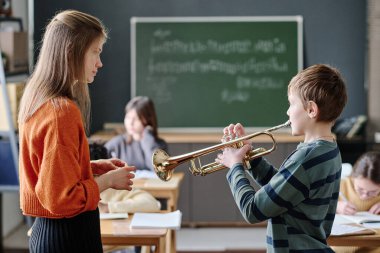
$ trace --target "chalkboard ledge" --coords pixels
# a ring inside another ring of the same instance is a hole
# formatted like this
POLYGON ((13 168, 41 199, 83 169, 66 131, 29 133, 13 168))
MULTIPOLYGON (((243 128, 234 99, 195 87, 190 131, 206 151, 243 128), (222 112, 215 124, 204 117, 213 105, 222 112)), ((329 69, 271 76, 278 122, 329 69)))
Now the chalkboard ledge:
MULTIPOLYGON (((159 136, 169 143, 220 143, 222 135, 214 133, 163 133, 159 136)), ((283 133, 272 133, 277 143, 286 143, 303 142, 303 136, 293 136, 289 134, 283 133)), ((261 135, 254 138, 254 142, 261 143, 269 143, 273 141, 269 137, 264 135, 261 135)))
MULTIPOLYGON (((163 139, 168 143, 220 143, 222 135, 221 133, 212 132, 203 132, 205 133, 197 132, 192 133, 190 132, 177 132, 159 131, 159 136, 163 139)), ((104 143, 110 139, 118 134, 122 133, 124 131, 124 127, 123 123, 106 123, 103 130, 97 132, 90 137, 90 142, 104 143)), ((279 132, 275 132, 273 135, 277 143, 295 143, 303 141, 303 136, 293 136, 289 133, 279 132)), ((259 136, 255 137, 254 141, 260 143, 268 143, 272 142, 270 138, 264 135, 259 136)), ((257 131, 248 131, 248 134, 256 132, 257 131)))

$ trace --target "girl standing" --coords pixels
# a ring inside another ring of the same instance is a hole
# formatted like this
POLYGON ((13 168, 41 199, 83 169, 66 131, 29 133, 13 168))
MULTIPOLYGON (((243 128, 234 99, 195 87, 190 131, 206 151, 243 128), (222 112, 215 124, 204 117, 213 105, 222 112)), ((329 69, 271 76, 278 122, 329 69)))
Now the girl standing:
POLYGON ((61 12, 54 16, 46 28, 38 60, 33 73, 27 84, 21 101, 19 116, 20 150, 20 197, 23 214, 36 217, 29 243, 30 252, 102 252, 98 206, 100 192, 108 188, 123 189, 131 189, 134 168, 117 159, 90 161, 89 147, 85 131, 89 129, 90 103, 88 84, 93 82, 97 72, 102 66, 100 55, 107 36, 106 30, 99 19, 85 13, 73 10, 61 12), (101 175, 95 179, 92 173, 101 175))

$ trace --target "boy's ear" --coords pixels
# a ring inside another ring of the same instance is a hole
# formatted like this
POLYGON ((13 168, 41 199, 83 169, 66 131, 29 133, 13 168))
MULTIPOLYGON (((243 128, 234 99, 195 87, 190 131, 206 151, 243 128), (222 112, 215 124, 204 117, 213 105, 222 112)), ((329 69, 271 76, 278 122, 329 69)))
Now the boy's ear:
POLYGON ((308 101, 307 112, 310 118, 314 119, 317 118, 317 117, 319 113, 319 109, 317 104, 313 101, 308 101))

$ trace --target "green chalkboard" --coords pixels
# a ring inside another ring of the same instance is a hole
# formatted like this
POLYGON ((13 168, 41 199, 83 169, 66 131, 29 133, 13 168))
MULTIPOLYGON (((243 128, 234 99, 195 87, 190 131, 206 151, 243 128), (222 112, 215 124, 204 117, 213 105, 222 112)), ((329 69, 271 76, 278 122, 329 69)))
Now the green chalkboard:
POLYGON ((131 18, 132 85, 131 96, 144 95, 152 98, 156 107, 160 128, 176 128, 205 129, 220 128, 232 123, 240 122, 247 127, 264 127, 277 125, 287 121, 286 111, 288 106, 287 95, 287 86, 290 80, 302 67, 302 16, 287 16, 283 17, 219 17, 137 18, 131 18))

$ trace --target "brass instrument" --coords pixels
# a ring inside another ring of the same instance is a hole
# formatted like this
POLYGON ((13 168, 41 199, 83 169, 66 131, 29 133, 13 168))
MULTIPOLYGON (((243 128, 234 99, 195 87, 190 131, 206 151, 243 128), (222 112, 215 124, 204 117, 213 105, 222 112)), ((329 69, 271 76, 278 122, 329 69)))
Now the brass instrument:
POLYGON ((268 150, 262 147, 251 150, 247 153, 243 160, 244 165, 248 169, 250 166, 249 161, 256 158, 266 155, 272 152, 276 149, 276 142, 273 136, 270 132, 286 127, 290 126, 290 121, 287 121, 286 123, 258 132, 212 146, 185 154, 177 156, 171 157, 162 149, 158 149, 153 153, 152 160, 154 167, 156 173, 161 180, 166 181, 170 180, 173 172, 176 167, 181 164, 188 161, 191 163, 190 172, 194 175, 201 175, 203 176, 214 172, 226 168, 224 165, 215 162, 207 164, 203 166, 200 161, 200 157, 219 150, 222 150, 227 147, 231 147, 240 148, 245 145, 243 141, 248 140, 261 135, 266 135, 270 137, 273 143, 272 147, 268 150), (197 167, 194 160, 198 158, 199 167, 197 167))

